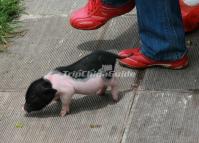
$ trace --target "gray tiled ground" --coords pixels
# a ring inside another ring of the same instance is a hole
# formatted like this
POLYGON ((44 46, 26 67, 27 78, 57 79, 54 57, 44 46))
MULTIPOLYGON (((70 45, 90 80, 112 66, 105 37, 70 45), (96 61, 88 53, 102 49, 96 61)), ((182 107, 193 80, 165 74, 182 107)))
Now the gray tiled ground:
POLYGON ((93 142, 100 143, 104 142, 111 143, 119 142, 122 138, 122 134, 127 117, 134 94, 133 92, 128 92, 124 93, 119 102, 115 104, 111 99, 111 97, 89 96, 75 96, 72 102, 71 107, 71 114, 68 115, 62 118, 58 116, 60 109, 60 104, 56 103, 49 105, 45 110, 26 116, 22 110, 22 107, 24 103, 24 92, 0 92, 0 125, 1 131, 0 136, 1 140, 5 143, 47 143, 51 142, 70 143, 74 142, 77 143, 84 143, 93 142), (16 123, 22 123, 24 127, 20 128, 16 127, 16 123), (98 127, 93 128, 92 125, 98 125, 98 127))
MULTIPOLYGON (((5 91, 0 93, 0 126, 1 130, 0 137, 2 141, 6 143, 31 142, 37 143, 44 142, 104 142, 121 142, 123 133, 126 122, 134 96, 133 88, 132 86, 135 80, 136 75, 136 71, 121 67, 117 64, 116 69, 117 73, 124 72, 131 72, 131 77, 119 77, 121 96, 121 101, 114 105, 110 97, 105 97, 89 96, 81 97, 77 96, 73 102, 71 107, 72 113, 64 118, 58 116, 60 108, 59 104, 51 105, 43 111, 34 114, 28 117, 24 116, 24 113, 21 109, 24 103, 24 94, 31 81, 46 74, 51 69, 61 65, 67 65, 76 61, 93 50, 85 50, 87 47, 95 49, 95 47, 101 48, 103 46, 110 50, 106 44, 101 46, 100 40, 105 34, 110 35, 114 35, 114 31, 105 30, 112 24, 108 24, 98 30, 92 31, 80 31, 72 28, 67 21, 69 17, 60 16, 38 17, 29 17, 23 20, 27 33, 22 37, 18 37, 13 40, 12 45, 7 52, 0 54, 1 61, 0 62, 0 75, 0 91, 5 91), (24 124, 23 128, 16 128, 16 123, 19 122, 24 124), (91 128, 92 123, 94 125, 100 125, 100 128, 91 128)), ((118 33, 124 35, 129 28, 126 27, 118 29, 118 33)), ((111 51, 116 52, 120 49, 125 42, 122 42, 119 46, 112 49, 111 51)), ((129 27, 128 18, 122 18, 124 22, 119 24, 125 24, 129 27)), ((117 38, 122 40, 122 35, 117 38)), ((116 22, 114 25, 117 26, 116 22)))
POLYGON ((28 14, 35 15, 68 15, 71 11, 72 9, 76 9, 86 4, 87 1, 83 0, 44 0, 46 1, 40 0, 26 0, 25 3, 26 11, 28 14))
MULTIPOLYGON (((67 65, 79 59, 85 55, 89 53, 94 49, 100 49, 109 50, 108 48, 116 49, 112 52, 120 51, 118 50, 122 47, 126 47, 128 44, 124 42, 120 42, 120 46, 116 47, 113 44, 109 45, 109 42, 100 42, 104 44, 95 48, 99 43, 101 35, 103 35, 106 27, 93 31, 81 31, 73 29, 70 25, 66 23, 65 18, 55 17, 53 18, 42 19, 32 20, 26 20, 24 24, 28 30, 24 37, 18 37, 12 44, 13 46, 6 53, 2 53, 0 56, 2 60, 0 64, 3 68, 0 69, 1 76, 0 77, 1 82, 0 87, 2 89, 13 89, 26 88, 29 83, 34 79, 35 79, 46 74, 49 70, 61 65, 67 65), (90 50, 84 50, 89 48, 90 50), (56 26, 59 25, 59 28, 56 26)), ((126 28, 118 30, 122 36, 117 37, 118 40, 122 41, 126 33, 126 28)), ((128 22, 131 17, 129 19, 125 18, 121 20, 128 22)), ((113 31, 109 31, 105 34, 113 34, 113 31)), ((126 70, 134 73, 136 72, 129 69, 125 69, 126 70)), ((124 70, 124 68, 120 68, 119 72, 124 70)), ((128 79, 130 80, 134 78, 134 76, 128 79)))
MULTIPOLYGON (((88 53, 83 51, 76 48, 81 43, 92 40, 97 40, 102 32, 103 28, 97 31, 83 32, 72 30, 71 26, 67 25, 65 18, 59 18, 54 17, 54 18, 31 20, 25 21, 25 25, 28 30, 24 37, 20 37, 15 40, 12 44, 8 51, 0 55, 1 59, 0 65, 4 68, 2 68, 0 70, 1 75, 0 78, 1 81, 0 86, 1 89, 8 89, 12 88, 16 89, 21 88, 25 88, 30 81, 43 75, 51 69, 58 66, 70 64, 80 58, 84 55, 88 53)), ((95 44, 92 45, 95 46, 95 44)))
POLYGON ((195 143, 199 142, 198 131, 199 133, 199 118, 198 114, 199 114, 198 94, 178 92, 169 92, 171 91, 163 92, 153 92, 150 91, 146 92, 138 92, 134 106, 131 111, 132 116, 130 117, 131 123, 128 129, 127 137, 124 143, 184 143, 195 143))

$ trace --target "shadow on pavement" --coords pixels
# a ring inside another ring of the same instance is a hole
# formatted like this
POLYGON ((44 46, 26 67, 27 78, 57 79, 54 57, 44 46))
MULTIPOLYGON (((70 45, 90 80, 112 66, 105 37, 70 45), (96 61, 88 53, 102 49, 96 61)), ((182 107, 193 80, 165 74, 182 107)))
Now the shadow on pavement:
MULTIPOLYGON (((124 32, 122 33, 116 38, 112 40, 96 40, 90 41, 83 43, 79 44, 77 48, 81 50, 91 51, 94 50, 99 50, 97 49, 104 50, 108 50, 115 49, 120 50, 133 47, 138 47, 140 45, 139 42, 139 37, 137 29, 137 24, 134 24, 124 32)), ((109 36, 104 35, 107 37, 109 36)), ((106 32, 109 33, 111 32, 106 32)))

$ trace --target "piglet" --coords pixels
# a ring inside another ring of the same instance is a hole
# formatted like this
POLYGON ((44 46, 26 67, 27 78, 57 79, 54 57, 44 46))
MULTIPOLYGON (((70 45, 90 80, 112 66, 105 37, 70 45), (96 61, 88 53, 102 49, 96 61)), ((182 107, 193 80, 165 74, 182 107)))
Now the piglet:
POLYGON ((78 61, 73 64, 63 67, 59 67, 51 71, 47 74, 41 78, 33 82, 29 87, 25 96, 25 101, 24 110, 28 113, 35 111, 40 110, 49 104, 51 101, 60 99, 62 104, 62 108, 59 116, 64 116, 70 112, 70 105, 72 98, 73 94, 96 95, 103 95, 108 87, 111 87, 111 91, 112 97, 114 101, 118 101, 118 86, 117 81, 115 76, 114 78, 114 71, 115 67, 116 59, 127 58, 125 57, 120 57, 112 53, 104 51, 94 51, 94 52, 84 57, 78 61))

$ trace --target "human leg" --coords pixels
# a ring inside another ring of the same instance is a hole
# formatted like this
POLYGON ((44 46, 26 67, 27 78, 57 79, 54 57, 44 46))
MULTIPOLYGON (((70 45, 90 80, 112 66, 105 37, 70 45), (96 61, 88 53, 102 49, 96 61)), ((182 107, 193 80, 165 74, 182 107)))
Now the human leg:
MULTIPOLYGON (((127 63, 134 67, 144 68, 150 66, 158 65, 173 68, 180 68, 185 66, 188 64, 187 51, 185 44, 185 38, 182 21, 178 0, 160 0, 162 1, 156 0, 136 0, 135 2, 137 10, 138 23, 141 41, 141 47, 135 54, 130 57, 121 60, 122 65, 123 64, 127 63), (177 64, 175 63, 177 61, 177 64)), ((122 55, 123 51, 118 54, 122 55)))

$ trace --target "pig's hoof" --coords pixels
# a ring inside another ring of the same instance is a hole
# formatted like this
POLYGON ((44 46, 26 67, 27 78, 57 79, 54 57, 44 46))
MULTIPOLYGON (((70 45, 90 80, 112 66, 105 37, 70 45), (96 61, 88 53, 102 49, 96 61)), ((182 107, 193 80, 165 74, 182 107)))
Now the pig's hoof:
POLYGON ((115 97, 111 97, 113 98, 113 102, 117 103, 119 101, 119 97, 117 96, 115 97))
POLYGON ((68 114, 70 114, 70 111, 61 111, 60 114, 61 117, 63 117, 68 114))
POLYGON ((63 117, 68 114, 70 113, 68 112, 60 112, 60 116, 63 117))
POLYGON ((61 111, 60 116, 63 117, 67 114, 66 113, 62 113, 61 111))

